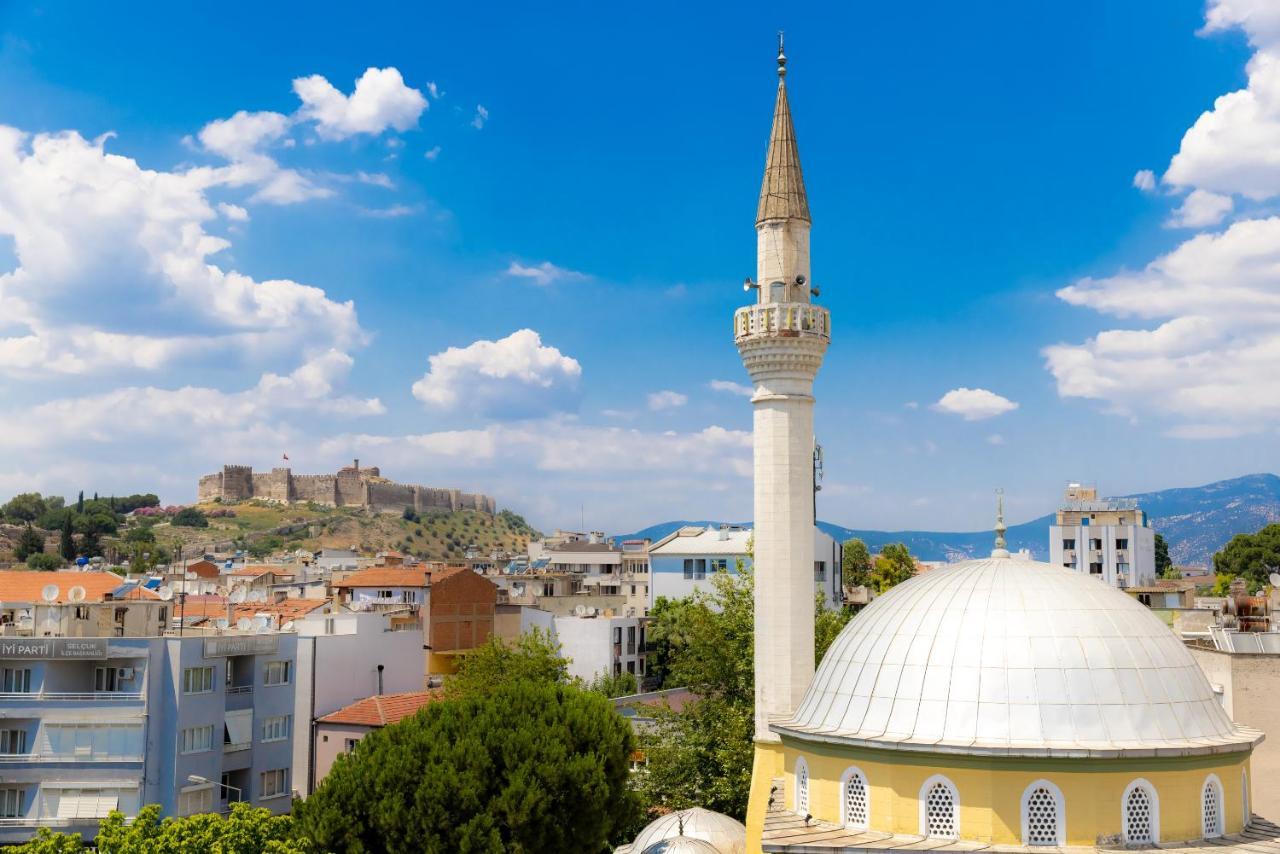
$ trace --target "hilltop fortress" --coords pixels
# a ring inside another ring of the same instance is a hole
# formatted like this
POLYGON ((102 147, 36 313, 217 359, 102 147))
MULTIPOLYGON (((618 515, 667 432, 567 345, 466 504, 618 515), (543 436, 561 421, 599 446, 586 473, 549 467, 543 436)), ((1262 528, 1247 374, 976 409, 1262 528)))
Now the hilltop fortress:
POLYGON ((379 512, 400 512, 411 507, 415 512, 473 510, 495 514, 496 502, 488 495, 463 493, 459 490, 398 483, 381 477, 379 467, 360 467, 358 459, 335 474, 315 475, 294 475, 290 468, 274 468, 268 473, 255 473, 250 466, 224 465, 220 472, 199 477, 197 496, 198 502, 261 499, 283 503, 312 502, 323 505, 360 507, 379 512))

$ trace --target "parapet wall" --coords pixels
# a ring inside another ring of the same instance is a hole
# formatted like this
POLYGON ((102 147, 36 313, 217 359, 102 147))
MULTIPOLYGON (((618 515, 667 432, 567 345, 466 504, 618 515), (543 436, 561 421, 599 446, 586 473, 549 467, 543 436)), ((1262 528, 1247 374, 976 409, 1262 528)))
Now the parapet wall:
POLYGON ((330 506, 354 506, 381 512, 400 512, 410 507, 416 512, 470 510, 496 514, 496 500, 488 495, 466 493, 453 489, 397 483, 381 478, 377 467, 345 467, 334 474, 312 475, 296 475, 288 468, 275 468, 268 472, 254 472, 251 467, 226 465, 221 472, 199 477, 196 500, 203 502, 216 500, 237 501, 257 498, 284 503, 309 502, 330 506))

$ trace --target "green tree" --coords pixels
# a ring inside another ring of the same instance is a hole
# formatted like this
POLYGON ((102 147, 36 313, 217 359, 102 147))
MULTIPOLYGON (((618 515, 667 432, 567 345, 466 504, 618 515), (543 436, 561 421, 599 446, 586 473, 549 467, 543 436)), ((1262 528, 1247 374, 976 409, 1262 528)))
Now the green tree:
POLYGON ((825 596, 820 593, 816 595, 815 610, 815 665, 819 664, 829 648, 844 627, 854 615, 852 608, 843 608, 832 610, 825 608, 825 596))
POLYGON ((99 534, 95 529, 89 529, 82 534, 79 543, 79 550, 83 555, 91 557, 102 555, 102 551, 99 534))
POLYGON ((51 570, 56 569, 62 566, 64 562, 60 556, 52 553, 39 552, 26 557, 26 563, 27 567, 32 570, 51 570))
POLYGON ((20 561, 26 561, 31 555, 43 553, 45 544, 44 537, 28 522, 20 534, 14 549, 15 557, 20 561))
POLYGON ((39 493, 24 493, 15 496, 0 508, 0 515, 14 522, 35 522, 48 508, 46 502, 39 493))
POLYGON ((1214 555, 1213 562, 1215 573, 1245 578, 1253 592, 1269 583, 1269 574, 1280 570, 1280 523, 1272 523, 1252 534, 1239 534, 1232 538, 1223 549, 1214 555))
POLYGON ((446 687, 451 696, 460 697, 487 693, 514 682, 528 682, 563 685, 569 682, 568 661, 561 656, 560 645, 548 631, 535 628, 522 635, 511 645, 492 634, 487 642, 461 658, 457 672, 446 680, 446 687))
POLYGON ((127 530, 124 537, 124 543, 154 544, 156 541, 156 536, 154 531, 150 525, 138 525, 127 530))
POLYGON ((196 507, 185 507, 177 512, 171 520, 172 526, 203 528, 207 528, 209 524, 205 514, 196 507))
POLYGON ((740 818, 745 816, 749 794, 754 752, 754 719, 752 706, 731 702, 719 697, 708 697, 686 705, 679 713, 667 707, 651 712, 653 723, 638 735, 639 747, 646 760, 644 771, 635 777, 635 785, 647 807, 674 810, 698 806, 740 818))
POLYGON ((1177 578, 1181 575, 1174 568, 1169 554, 1168 545, 1165 539, 1160 533, 1155 533, 1154 541, 1155 568, 1159 578, 1177 578))
POLYGON ((85 848, 80 835, 52 831, 47 827, 40 827, 33 838, 26 842, 7 849, 7 854, 83 854, 85 848))
POLYGON ((844 586, 863 586, 871 583, 872 561, 867 545, 860 539, 854 538, 844 542, 842 549, 842 582, 844 586))
POLYGON ((247 546, 246 550, 252 558, 263 558, 282 548, 284 544, 283 538, 278 535, 270 534, 259 538, 247 546))
POLYGON ((676 599, 660 596, 656 600, 649 613, 650 621, 646 631, 648 650, 646 657, 646 673, 657 682, 659 687, 680 687, 669 679, 670 670, 676 651, 689 644, 689 613, 696 605, 691 597, 676 599))
POLYGON ((638 693, 638 681, 634 674, 627 672, 616 674, 609 674, 601 672, 587 685, 587 689, 609 698, 622 697, 638 693))
POLYGON ((874 562, 871 574, 871 581, 877 593, 883 593, 913 576, 916 569, 914 560, 905 544, 899 543, 884 546, 874 562))
POLYGON ((60 540, 60 546, 59 550, 63 558, 68 561, 73 561, 76 557, 76 547, 73 534, 73 525, 70 513, 66 515, 61 529, 60 540))
POLYGON ((76 514, 83 514, 85 501, 83 490, 79 491, 76 507, 76 514))
POLYGON ((634 742, 630 726, 603 697, 571 686, 516 680, 494 690, 431 703, 416 715, 371 733, 339 760, 313 795, 295 806, 294 816, 302 829, 322 851, 363 852, 500 852, 600 851, 636 823, 638 800, 628 783, 634 742))

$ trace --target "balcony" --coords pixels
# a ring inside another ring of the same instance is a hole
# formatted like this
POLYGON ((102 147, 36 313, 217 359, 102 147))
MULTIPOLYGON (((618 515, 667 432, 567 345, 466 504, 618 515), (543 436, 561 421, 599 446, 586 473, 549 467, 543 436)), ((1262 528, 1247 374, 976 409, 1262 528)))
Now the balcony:
POLYGON ((246 742, 238 742, 234 743, 228 742, 224 742, 223 749, 224 754, 237 752, 247 750, 251 748, 253 742, 250 741, 246 742))
POLYGON ((0 692, 0 703, 21 702, 53 702, 62 701, 124 703, 141 702, 145 695, 141 692, 56 692, 34 691, 32 692, 0 692))
POLYGON ((121 763, 142 762, 144 758, 143 754, 113 754, 86 752, 63 753, 44 753, 0 754, 0 764, 57 763, 121 763))
POLYGON ((242 685, 234 685, 226 687, 225 692, 228 696, 233 695, 251 694, 253 691, 253 684, 244 684, 242 685))
POLYGON ((826 308, 808 303, 766 303, 747 306, 736 310, 734 318, 734 333, 736 342, 751 338, 770 337, 803 337, 830 340, 830 315, 826 308))

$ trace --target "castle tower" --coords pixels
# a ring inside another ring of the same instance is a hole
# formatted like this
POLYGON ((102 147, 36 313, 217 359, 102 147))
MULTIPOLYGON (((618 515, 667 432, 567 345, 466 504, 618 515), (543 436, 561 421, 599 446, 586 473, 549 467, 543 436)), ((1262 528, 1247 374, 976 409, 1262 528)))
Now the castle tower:
POLYGON ((780 36, 777 60, 779 83, 757 215, 757 279, 745 286, 757 296, 756 303, 736 310, 734 321, 735 341, 754 388, 755 732, 757 746, 748 827, 760 827, 772 777, 780 770, 779 738, 768 730, 770 719, 789 716, 798 706, 814 673, 814 585, 813 382, 829 343, 829 312, 811 302, 809 247, 810 217, 785 83, 786 61, 780 36))

